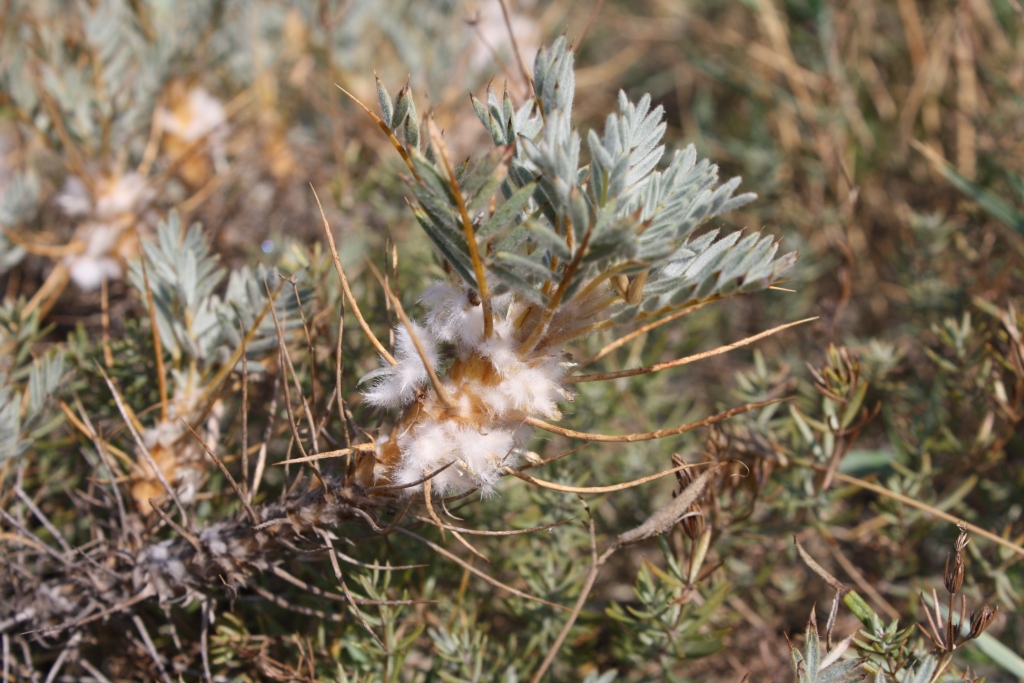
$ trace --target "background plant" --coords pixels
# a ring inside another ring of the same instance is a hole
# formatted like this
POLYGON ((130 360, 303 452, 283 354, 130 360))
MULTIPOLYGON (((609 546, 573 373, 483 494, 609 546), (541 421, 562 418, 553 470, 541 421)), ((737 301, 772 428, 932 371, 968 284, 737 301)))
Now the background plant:
MULTIPOLYGON (((606 449, 591 447, 547 466, 545 478, 575 487, 632 479, 671 465, 670 454, 741 460, 719 471, 701 503, 712 531, 698 593, 728 582, 729 591, 704 632, 719 632, 724 652, 698 660, 679 659, 670 640, 633 639, 610 614, 659 613, 658 598, 685 591, 647 566, 642 557, 677 582, 670 557, 685 576, 692 543, 682 528, 663 537, 670 554, 654 552, 653 541, 626 549, 605 566, 559 657, 552 677, 635 680, 790 677, 788 633, 800 652, 810 607, 833 599, 828 585, 805 572, 790 542, 793 532, 822 565, 861 594, 886 625, 923 623, 917 593, 938 589, 959 518, 1020 546, 1020 472, 1017 448, 1019 238, 980 195, 961 194, 912 140, 947 159, 961 176, 1011 208, 1018 204, 1011 177, 1020 175, 1017 75, 1019 19, 1012 3, 768 3, 721 5, 606 2, 583 37, 591 8, 556 3, 510 9, 539 18, 548 38, 564 29, 580 46, 574 117, 600 131, 621 87, 634 102, 647 91, 666 110, 667 140, 680 149, 691 143, 762 198, 725 218, 732 226, 777 228, 802 257, 788 290, 694 312, 672 329, 654 330, 600 356, 601 371, 648 365, 744 338, 781 322, 819 315, 822 321, 773 340, 659 375, 581 385, 572 425, 590 432, 650 431, 742 403, 796 394, 797 400, 729 421, 715 433, 606 449), (837 386, 845 362, 831 362, 830 343, 860 365, 857 380, 837 386), (660 655, 649 669, 636 664, 652 651, 660 655), (830 417, 860 429, 856 440, 830 417), (832 482, 822 484, 838 452, 832 482)), ((238 20, 223 22, 239 64, 266 64, 251 102, 231 121, 227 156, 232 175, 191 208, 188 190, 160 191, 150 226, 176 205, 185 226, 198 217, 226 268, 261 259, 312 284, 305 332, 290 314, 289 350, 305 397, 316 396, 316 421, 330 414, 327 433, 345 445, 337 401, 326 411, 336 372, 338 284, 325 248, 289 245, 285 235, 320 235, 319 217, 305 181, 316 181, 356 298, 379 336, 397 323, 380 288, 363 270, 362 253, 369 253, 409 308, 425 282, 443 275, 402 198, 408 192, 393 172, 401 164, 371 121, 332 90, 335 80, 366 102, 374 101, 371 67, 390 85, 411 74, 453 147, 461 130, 493 138, 472 118, 457 126, 447 112, 472 110, 442 58, 434 78, 389 54, 371 63, 327 53, 323 26, 346 15, 327 3, 298 14, 308 31, 284 32, 291 7, 268 16, 267 35, 238 20), (396 280, 388 234, 401 246, 396 280), (246 56, 261 45, 297 47, 246 56), (452 99, 439 95, 436 82, 451 83, 452 99), (254 252, 272 239, 271 256, 254 252)), ((345 608, 275 575, 264 578, 268 596, 323 615, 302 614, 248 591, 209 619, 211 673, 285 679, 332 677, 353 680, 425 676, 526 678, 557 637, 565 616, 550 607, 509 596, 409 538, 392 535, 386 545, 366 534, 337 549, 361 561, 429 565, 392 574, 388 599, 440 600, 434 604, 362 608, 383 649, 345 608)), ((87 544, 117 504, 102 488, 118 455, 100 452, 69 422, 60 400, 77 416, 73 395, 59 393, 18 440, 30 447, 6 462, 3 511, 42 542, 61 546, 17 492, 22 491, 70 544, 87 544), (79 491, 104 503, 92 508, 79 491)), ((74 389, 103 440, 134 456, 132 440, 95 363, 103 364, 103 297, 69 291, 35 328, 16 312, 18 296, 30 299, 57 257, 0 244, 0 261, 16 265, 4 275, 15 346, 5 347, 8 405, 28 406, 28 364, 68 338, 63 388, 74 389)), ((487 572, 540 598, 571 605, 588 573, 590 534, 578 521, 538 534, 471 538, 491 562, 487 572)), ((63 652, 60 675, 96 676, 78 667, 88 663, 110 680, 159 677, 136 624, 110 620, 104 637, 128 643, 108 658, 106 641, 65 644, 53 635, 26 662, 17 628, 4 628, 5 675, 47 675, 63 652)), ((55 205, 69 155, 52 132, 31 154, 9 154, 22 184, 36 183, 41 200, 23 211, 15 200, 34 193, 6 189, 3 221, 29 244, 65 245, 76 227, 55 205)), ((159 403, 147 303, 134 291, 111 282, 108 306, 114 367, 107 369, 128 404, 139 413, 159 403)), ((1013 549, 972 533, 962 592, 1002 609, 987 633, 1009 645, 1019 643, 1020 561, 1013 549)), ((512 483, 496 497, 455 510, 459 526, 497 531, 588 517, 575 496, 512 483)), ((257 462, 270 414, 268 460, 285 458, 291 435, 276 352, 247 385, 249 472, 257 462)), ((166 616, 140 607, 143 623, 169 667, 183 663, 185 679, 201 676, 202 609, 166 616)), ((636 525, 672 496, 667 482, 587 498, 600 541, 636 525)), ((348 426, 375 424, 357 397, 356 378, 376 367, 376 355, 348 317, 342 344, 348 426)), ((4 520, 4 591, 30 591, 38 565, 16 526, 4 520)), ((239 480, 241 368, 232 366, 219 456, 239 480)), ((998 681, 1021 675, 974 644, 957 651, 950 676, 972 671, 998 681)), ((202 519, 226 519, 239 504, 211 461, 209 480, 196 505, 202 519)), ((204 88, 226 104, 250 82, 219 67, 197 67, 204 88)), ((293 578, 337 593, 332 570, 299 554, 282 565, 293 578)), ((259 491, 275 500, 286 478, 268 466, 259 491)), ((530 447, 545 458, 579 446, 556 438, 530 447)), ((862 628, 841 609, 834 631, 845 638, 862 628)), ((430 540, 467 561, 471 555, 447 534, 430 540)), ((352 579, 348 589, 369 600, 383 597, 378 589, 352 579)), ((591 357, 613 339, 599 332, 589 343, 591 357)), ((504 60, 507 71, 495 84, 518 78, 516 60, 504 60)), ((292 377, 292 410, 306 422, 292 377)), ((142 124, 135 150, 144 150, 148 127, 142 124)), ((486 93, 478 80, 472 91, 486 104, 486 93)), ((217 64, 198 51, 196 64, 217 64)), ((161 523, 158 538, 175 536, 161 523)))

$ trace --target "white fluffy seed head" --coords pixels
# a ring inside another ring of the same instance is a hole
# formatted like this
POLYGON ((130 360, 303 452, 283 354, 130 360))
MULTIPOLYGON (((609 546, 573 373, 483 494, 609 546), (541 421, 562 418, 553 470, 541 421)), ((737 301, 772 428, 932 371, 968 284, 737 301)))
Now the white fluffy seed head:
MULTIPOLYGON (((461 355, 474 352, 484 340, 483 335, 484 328, 482 306, 475 293, 466 287, 453 285, 447 282, 437 282, 430 286, 424 293, 419 300, 426 310, 425 322, 427 327, 439 342, 449 342, 457 344, 461 355)), ((513 300, 513 294, 505 294, 491 298, 491 308, 497 319, 495 326, 496 330, 508 317, 508 313, 513 300)), ((511 334, 511 325, 505 325, 507 333, 511 334)))
POLYGON ((56 202, 66 216, 77 217, 88 214, 92 209, 92 199, 84 182, 76 176, 68 176, 63 187, 56 197, 56 202))
MULTIPOLYGON (((565 371, 559 348, 547 348, 523 357, 515 323, 525 308, 510 295, 492 298, 494 321, 492 336, 484 340, 481 303, 468 287, 439 282, 428 289, 419 301, 426 308, 425 325, 413 327, 435 368, 438 362, 437 349, 442 343, 454 344, 462 370, 442 379, 452 404, 442 408, 427 394, 418 394, 429 378, 406 329, 397 329, 395 354, 398 364, 370 372, 360 382, 374 382, 363 394, 368 404, 386 408, 399 408, 420 400, 422 411, 409 413, 377 446, 379 461, 375 471, 376 481, 407 486, 451 463, 449 467, 431 479, 431 492, 438 496, 457 495, 478 487, 485 493, 491 493, 505 466, 515 466, 533 429, 523 426, 524 417, 561 418, 558 404, 573 397, 563 386, 565 371)), ((424 490, 422 484, 407 487, 406 494, 424 490)))
MULTIPOLYGON (((388 365, 367 374, 360 379, 360 383, 372 381, 371 387, 362 393, 365 401, 372 405, 388 409, 398 408, 413 402, 419 389, 427 383, 429 376, 408 330, 403 326, 397 326, 395 337, 395 353, 396 365, 388 365)), ((436 368, 438 362, 436 340, 428 331, 414 322, 411 327, 425 351, 432 368, 436 368)))
POLYGON ((89 190, 83 181, 75 176, 69 176, 56 200, 63 212, 70 217, 84 216, 91 213, 94 218, 101 220, 110 220, 135 211, 153 196, 154 191, 148 185, 146 179, 133 172, 119 176, 106 177, 102 176, 94 178, 95 196, 91 196, 89 190))
POLYGON ((142 208, 153 194, 145 179, 133 172, 120 176, 95 178, 96 196, 92 197, 83 182, 75 176, 68 177, 56 201, 67 216, 74 217, 90 215, 94 219, 79 224, 76 239, 85 245, 80 253, 64 258, 72 280, 81 290, 94 291, 100 288, 103 280, 120 280, 124 272, 122 260, 126 255, 123 240, 125 230, 131 226, 134 213, 142 208))
POLYGON ((149 187, 146 179, 135 173, 131 172, 119 177, 98 184, 95 211, 96 216, 102 219, 110 219, 136 210, 152 196, 153 190, 149 187))
POLYGON ((557 403, 570 399, 571 395, 562 386, 564 369, 559 359, 549 356, 527 360, 522 359, 518 353, 517 344, 514 340, 495 337, 480 345, 479 354, 490 360, 502 379, 496 386, 484 388, 481 395, 495 416, 503 416, 513 411, 528 415, 536 415, 551 419, 558 419, 561 415, 557 403))
POLYGON ((117 223, 88 222, 80 225, 79 232, 85 247, 82 253, 66 257, 65 262, 69 269, 71 280, 83 291, 94 291, 100 288, 103 280, 119 280, 123 274, 122 262, 116 257, 117 248, 124 226, 117 223))
POLYGON ((466 290, 444 282, 439 282, 430 286, 420 298, 420 302, 426 309, 425 323, 437 340, 443 342, 462 342, 482 337, 483 331, 482 306, 472 303, 466 290))
POLYGON ((111 258, 87 256, 83 255, 72 258, 68 264, 70 277, 77 287, 84 291, 91 292, 101 288, 103 280, 113 281, 118 280, 122 277, 123 272, 121 264, 118 260, 111 258))
MULTIPOLYGON (((486 494, 491 493, 503 467, 516 464, 518 460, 519 444, 512 430, 503 428, 481 429, 473 425, 465 425, 453 420, 426 420, 416 424, 409 432, 399 437, 398 444, 402 458, 389 476, 393 484, 404 485, 417 481, 451 463, 449 467, 431 479, 432 492, 439 496, 457 495, 478 487, 486 494)), ((410 494, 424 489, 422 483, 404 490, 410 494)))
POLYGON ((187 142, 193 142, 206 135, 227 121, 226 112, 221 102, 200 87, 192 87, 184 100, 178 107, 161 109, 160 114, 160 122, 163 130, 178 137, 187 142))

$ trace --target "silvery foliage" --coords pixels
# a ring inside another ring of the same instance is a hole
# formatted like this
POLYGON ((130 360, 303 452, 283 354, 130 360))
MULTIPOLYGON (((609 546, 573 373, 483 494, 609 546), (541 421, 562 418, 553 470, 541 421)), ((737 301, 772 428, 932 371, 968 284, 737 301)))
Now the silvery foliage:
POLYGON ((135 4, 124 0, 104 0, 94 3, 54 0, 15 0, 10 8, 0 58, 0 88, 9 94, 14 104, 39 131, 53 140, 58 136, 46 99, 50 100, 72 139, 93 158, 101 147, 141 154, 152 119, 153 109, 167 81, 196 50, 217 12, 216 4, 197 0, 144 0, 135 4))
POLYGON ((299 19, 306 32, 302 39, 318 52, 329 53, 336 65, 346 69, 379 62, 382 47, 396 55, 400 72, 408 73, 416 81, 439 91, 449 84, 453 68, 474 38, 473 31, 466 26, 466 5, 459 0, 288 0, 237 0, 225 4, 224 23, 239 29, 218 31, 212 38, 217 54, 224 56, 224 63, 232 78, 240 83, 250 83, 262 72, 274 64, 292 47, 287 44, 289 23, 299 19))
MULTIPOLYGON (((9 97, 20 125, 35 129, 24 137, 42 137, 53 150, 59 150, 69 138, 87 167, 78 172, 94 172, 102 170, 91 162, 127 152, 129 158, 140 159, 149 134, 154 108, 169 78, 181 73, 181 65, 196 52, 206 30, 216 15, 216 4, 200 0, 102 0, 95 2, 55 0, 14 0, 5 9, 7 17, 0 40, 0 90, 9 97)), ((36 173, 12 170, 0 185, 0 225, 13 229, 34 219, 44 198, 36 173)), ((15 264, 25 255, 0 233, 0 274, 15 264)), ((73 158, 69 150, 61 151, 65 158, 73 158)))
POLYGON ((790 643, 789 647, 791 664, 797 683, 839 683, 863 678, 862 664, 864 659, 842 659, 852 641, 852 637, 843 641, 822 656, 821 649, 821 641, 813 613, 805 632, 805 647, 802 653, 790 643))
POLYGON ((206 69, 223 67, 223 75, 236 86, 250 86, 260 74, 299 54, 283 54, 290 48, 307 49, 305 45, 288 45, 288 40, 309 41, 311 47, 328 52, 337 65, 367 64, 378 54, 382 37, 397 54, 401 67, 417 79, 439 89, 450 79, 451 67, 472 42, 473 32, 465 29, 466 6, 457 0, 437 0, 427 3, 414 0, 296 0, 288 3, 280 0, 110 0, 12 0, 0 41, 0 88, 36 128, 56 142, 57 134, 43 98, 51 99, 75 143, 87 148, 105 145, 110 149, 141 153, 159 95, 169 78, 189 74, 189 65, 202 63, 206 69))
MULTIPOLYGON (((931 653, 919 659, 916 665, 901 669, 896 672, 895 679, 901 683, 931 683, 939 663, 938 658, 931 653)), ((880 668, 872 679, 876 683, 886 683, 893 679, 880 668)), ((951 676, 938 679, 948 683, 967 683, 966 679, 962 679, 951 676)))
MULTIPOLYGON (((274 270, 261 265, 252 270, 247 266, 230 273, 223 298, 215 292, 226 276, 197 223, 183 233, 177 212, 173 212, 157 226, 156 242, 143 242, 149 284, 153 297, 161 344, 174 359, 189 358, 208 366, 225 363, 242 343, 240 324, 247 334, 266 305, 267 299, 266 286, 273 293, 281 282, 281 276, 274 270)), ((275 308, 282 327, 288 331, 301 324, 296 293, 291 284, 286 282, 275 299, 275 308)), ((268 311, 263 317, 252 340, 247 343, 247 355, 256 358, 277 346, 277 337, 273 317, 268 311)), ((143 301, 147 300, 146 284, 140 261, 130 263, 129 281, 143 301)), ((306 299, 311 291, 298 282, 298 297, 306 299)))
MULTIPOLYGON (((562 298, 566 301, 584 283, 611 268, 624 275, 647 273, 646 285, 633 300, 621 304, 613 317, 623 323, 642 313, 656 313, 769 286, 796 261, 796 253, 777 256, 778 242, 771 236, 734 232, 718 239, 718 230, 696 235, 697 228, 713 217, 740 207, 756 198, 750 193, 735 195, 740 178, 718 185, 718 166, 699 159, 693 146, 674 153, 666 166, 659 170, 666 149, 661 143, 665 130, 662 106, 652 108, 649 95, 634 103, 620 92, 618 114, 608 115, 603 136, 591 130, 586 137, 592 163, 580 165, 582 138, 571 122, 574 89, 573 56, 564 37, 538 54, 533 70, 535 98, 517 109, 506 91, 500 98, 489 87, 485 103, 473 98, 474 109, 499 149, 472 169, 459 168, 459 184, 475 223, 477 241, 489 275, 524 299, 545 302, 544 282, 561 283, 568 267, 575 267, 562 298), (499 184, 505 200, 489 218, 485 213, 492 193, 499 184), (512 149, 506 177, 500 177, 501 147, 512 149)), ((377 89, 385 121, 396 135, 400 127, 418 178, 416 218, 445 258, 469 285, 476 285, 464 231, 446 178, 433 161, 433 149, 422 153, 415 118, 399 117, 385 89, 377 89)), ((411 98, 406 87, 398 99, 411 98)))
POLYGON ((5 234, 5 230, 12 230, 23 221, 35 215, 40 190, 38 175, 30 170, 25 172, 12 170, 0 176, 0 275, 19 263, 26 253, 23 247, 12 244, 5 234))
POLYGON ((37 313, 24 319, 12 303, 7 303, 0 307, 0 462, 19 455, 26 451, 35 439, 45 436, 60 421, 52 419, 51 399, 61 383, 65 373, 65 361, 63 350, 54 350, 34 359, 29 355, 32 344, 40 336, 37 313))
MULTIPOLYGON (((438 89, 444 86, 459 55, 466 50, 472 31, 465 30, 465 7, 456 0, 439 0, 427 3, 410 0, 389 0, 383 12, 380 0, 221 0, 96 0, 14 0, 8 4, 0 38, 0 87, 18 113, 19 125, 33 127, 54 150, 60 150, 65 140, 52 117, 56 114, 90 173, 107 169, 116 155, 125 153, 134 162, 143 156, 155 107, 170 78, 190 75, 200 63, 206 71, 216 69, 231 91, 251 86, 258 77, 299 54, 287 54, 290 23, 296 17, 301 21, 300 40, 309 40, 310 47, 329 52, 337 65, 369 64, 385 39, 399 56, 402 69, 438 89), (325 16, 332 21, 330 30, 321 29, 325 16)), ((34 219, 43 200, 34 178, 17 176, 9 183, 0 183, 0 223, 9 227, 34 219)), ((0 274, 18 262, 25 254, 0 233, 0 274)))

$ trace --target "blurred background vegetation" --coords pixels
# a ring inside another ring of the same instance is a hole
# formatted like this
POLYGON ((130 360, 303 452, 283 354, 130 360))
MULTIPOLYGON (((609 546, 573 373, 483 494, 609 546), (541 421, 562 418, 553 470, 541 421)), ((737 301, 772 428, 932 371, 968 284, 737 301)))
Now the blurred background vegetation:
MULTIPOLYGON (((818 317, 756 344, 661 374, 576 386, 572 427, 583 432, 643 432, 705 416, 740 403, 791 396, 791 400, 673 440, 590 446, 545 468, 542 477, 580 487, 632 480, 684 460, 732 459, 700 502, 711 532, 707 554, 694 577, 688 572, 697 542, 681 527, 618 554, 601 572, 584 610, 554 663, 549 680, 736 681, 751 671, 751 681, 792 678, 786 635, 800 647, 809 612, 824 613, 835 592, 798 557, 793 538, 887 622, 927 623, 919 595, 941 588, 947 555, 962 519, 1006 541, 971 535, 963 589, 972 610, 985 603, 1001 608, 987 634, 1024 653, 1024 11, 1016 0, 6 1, 0 29, 0 415, 21 415, 7 446, 0 437, 0 505, 14 521, 39 526, 15 490, 24 491, 74 546, 94 540, 99 482, 61 403, 82 406, 108 439, 132 443, 97 367, 104 367, 140 415, 159 402, 149 307, 124 275, 157 224, 175 210, 183 226, 196 221, 225 268, 276 266, 307 290, 307 334, 288 337, 304 393, 323 409, 334 383, 340 297, 311 183, 332 226, 353 288, 375 330, 393 321, 364 256, 387 270, 410 311, 426 284, 444 275, 409 209, 404 167, 376 125, 334 85, 375 103, 374 73, 394 92, 408 79, 460 160, 490 149, 467 92, 481 96, 488 81, 523 101, 527 92, 509 26, 523 55, 564 33, 577 47, 576 122, 600 129, 620 89, 665 107, 670 148, 692 144, 760 199, 727 216, 727 226, 779 233, 785 251, 799 249, 787 288, 708 305, 680 322, 637 337, 592 367, 615 371, 726 345, 775 325, 818 317)), ((257 578, 265 594, 220 595, 209 631, 209 668, 217 680, 526 681, 556 640, 565 613, 504 593, 416 540, 361 530, 347 534, 345 552, 368 564, 423 565, 389 573, 347 565, 348 587, 362 598, 420 601, 364 608, 376 639, 340 604, 273 576, 257 578)), ((599 544, 634 526, 671 498, 674 480, 586 498, 504 481, 495 496, 448 507, 469 528, 519 529, 573 518, 577 521, 538 534, 472 537, 489 562, 485 572, 538 597, 571 607, 588 572, 592 514, 599 544)), ((64 654, 66 636, 3 634, 7 680, 151 680, 160 676, 145 644, 115 619, 64 654)), ((270 463, 290 449, 275 356, 268 353, 248 388, 248 441, 241 439, 239 384, 228 385, 220 448, 225 455, 269 438, 270 463)), ((199 608, 140 608, 168 668, 184 680, 201 680, 199 608)), ((372 428, 378 417, 359 403, 357 378, 376 367, 377 355, 349 320, 342 391, 354 422, 372 428)), ((957 677, 1022 679, 1020 658, 966 645, 951 663, 957 677)), ((10 520, 0 537, 0 583, 6 598, 32 588, 10 520)), ((199 520, 223 519, 239 507, 221 473, 205 473, 195 507, 199 520)), ((294 577, 328 590, 332 571, 322 556, 294 555, 283 564, 294 577)), ((483 563, 434 529, 418 531, 479 569, 483 563)), ((545 459, 581 444, 557 436, 531 444, 545 459)), ((204 383, 220 366, 181 341, 204 383)), ((280 468, 268 468, 262 496, 271 499, 287 487, 280 468)), ((834 627, 837 640, 861 628, 842 608, 834 627)), ((614 339, 601 332, 578 350, 577 361, 614 339)), ((338 436, 345 428, 335 414, 325 430, 338 436)))

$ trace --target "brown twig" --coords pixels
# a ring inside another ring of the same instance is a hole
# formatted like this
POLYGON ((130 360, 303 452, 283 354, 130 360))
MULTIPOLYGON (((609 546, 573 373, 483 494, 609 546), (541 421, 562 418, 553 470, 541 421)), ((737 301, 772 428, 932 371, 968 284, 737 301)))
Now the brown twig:
MULTIPOLYGON (((287 351, 283 328, 277 316, 276 308, 272 306, 270 310, 272 315, 280 347, 283 351, 282 355, 285 362, 284 372, 285 376, 286 396, 287 394, 287 374, 290 372, 295 383, 296 390, 301 399, 310 432, 310 436, 314 453, 319 451, 317 431, 313 414, 309 404, 302 390, 302 386, 290 357, 287 351)), ((269 296, 269 286, 264 282, 265 287, 269 296)), ((315 374, 311 368, 311 375, 315 374)))
POLYGON ((411 488, 422 484, 426 484, 435 477, 456 463, 455 459, 451 461, 430 473, 424 475, 421 479, 405 484, 393 484, 368 487, 363 491, 367 493, 400 490, 411 488))
POLYGON ((601 567, 619 547, 614 544, 599 557, 597 553, 595 527, 592 515, 588 521, 588 528, 590 539, 592 561, 587 577, 575 604, 565 624, 539 667, 531 679, 531 683, 539 683, 549 668, 582 610, 583 606, 593 587, 601 567))
POLYGON ((108 472, 110 479, 110 486, 117 506, 121 528, 127 530, 131 537, 137 541, 137 531, 127 523, 127 515, 124 503, 119 487, 114 480, 116 476, 113 465, 107 456, 105 445, 100 439, 86 413, 77 394, 73 394, 75 404, 81 415, 81 421, 77 420, 74 414, 63 401, 58 402, 62 410, 73 424, 77 423, 78 428, 91 440, 98 453, 100 460, 108 472))
POLYGON ((163 660, 158 653, 152 640, 140 616, 136 614, 132 616, 132 620, 142 638, 149 655, 152 659, 161 675, 164 683, 172 683, 163 660))
POLYGON ((23 490, 20 485, 15 485, 14 490, 15 494, 21 501, 43 525, 50 534, 58 543, 65 552, 69 554, 73 552, 71 547, 63 536, 44 513, 35 503, 23 490))
POLYGON ((684 433, 725 420, 736 415, 778 403, 789 399, 773 399, 765 401, 749 404, 728 410, 691 423, 672 428, 643 433, 637 433, 622 435, 611 435, 580 432, 555 425, 530 417, 524 418, 524 423, 537 427, 546 431, 568 437, 592 441, 613 443, 645 441, 659 439, 684 433))
POLYGON ((181 417, 182 423, 201 445, 223 474, 236 494, 239 498, 247 515, 254 526, 259 523, 259 519, 249 502, 245 493, 239 486, 235 480, 221 460, 212 450, 192 427, 181 417))
POLYGON ((321 620, 339 622, 343 620, 341 615, 330 613, 315 609, 294 604, 260 586, 256 585, 253 590, 267 600, 285 609, 307 616, 314 617, 321 620))
POLYGON ((242 399, 241 432, 240 438, 241 444, 241 456, 243 501, 249 501, 248 425, 248 371, 245 335, 241 320, 238 320, 241 340, 242 352, 241 356, 242 362, 242 399))
POLYGON ((254 500, 259 488, 265 468, 268 444, 273 432, 274 419, 277 408, 280 381, 279 377, 275 377, 271 394, 271 399, 268 411, 267 423, 264 431, 263 438, 259 447, 256 466, 254 471, 252 485, 249 491, 248 499, 250 503, 254 500))
POLYGON ((372 629, 366 620, 350 592, 344 579, 338 563, 332 540, 326 532, 320 531, 321 534, 330 551, 329 555, 334 572, 337 580, 349 602, 350 608, 363 627, 374 639, 385 652, 387 648, 384 644, 372 629))
POLYGON ((667 362, 640 368, 604 373, 598 373, 565 378, 565 382, 578 383, 608 380, 647 374, 684 365, 722 354, 750 344, 789 328, 818 319, 817 316, 781 325, 730 344, 721 346, 715 349, 667 362))
POLYGON ((182 520, 182 526, 190 528, 187 515, 180 499, 151 454, 129 413, 128 409, 112 380, 107 375, 102 368, 97 365, 98 370, 104 379, 115 400, 116 405, 131 433, 138 449, 152 469, 155 475, 177 507, 182 520))
POLYGON ((507 28, 512 46, 517 58, 517 62, 523 76, 525 85, 532 90, 534 85, 526 60, 520 48, 512 26, 510 15, 507 4, 507 0, 500 0, 501 7, 505 24, 507 28))
POLYGON ((397 361, 392 355, 381 343, 369 327, 358 306, 352 293, 339 256, 330 227, 321 203, 315 189, 311 184, 310 186, 314 194, 322 218, 324 229, 332 255, 336 270, 341 281, 344 294, 353 311, 359 325, 371 343, 386 361, 391 365, 397 365, 397 361))
POLYGON ((398 298, 391 290, 376 267, 371 262, 367 261, 368 266, 384 290, 386 295, 392 302, 400 320, 407 330, 427 373, 439 401, 445 409, 450 409, 453 405, 431 362, 424 346, 415 330, 411 321, 398 298))
POLYGON ((60 553, 51 546, 45 543, 29 530, 15 518, 7 513, 3 508, 0 508, 0 516, 9 524, 29 539, 38 547, 63 564, 69 569, 73 569, 73 565, 64 555, 60 553))
MULTIPOLYGON (((430 517, 433 522, 440 529, 443 539, 445 524, 440 520, 433 507, 431 488, 431 479, 429 478, 424 481, 423 486, 424 498, 427 510, 430 517)), ((490 563, 489 559, 474 547, 457 531, 453 528, 452 533, 455 538, 474 555, 488 563, 490 563)))
POLYGON ((837 472, 833 478, 896 500, 904 504, 921 510, 955 524, 963 522, 972 533, 985 538, 1006 548, 1024 557, 1024 547, 970 523, 964 522, 961 518, 954 516, 927 504, 886 488, 843 473, 837 472))
POLYGON ((344 318, 345 300, 343 296, 340 303, 340 309, 338 319, 338 330, 336 346, 336 364, 335 373, 338 408, 338 413, 341 424, 346 447, 352 448, 352 437, 349 430, 349 426, 345 414, 345 404, 343 390, 342 378, 344 367, 344 361, 342 349, 342 344, 344 332, 344 318))
MULTIPOLYGON (((484 327, 483 334, 485 340, 490 338, 493 332, 493 321, 490 294, 483 263, 481 259, 473 225, 445 142, 433 119, 427 119, 427 128, 432 146, 437 150, 448 175, 450 188, 456 202, 462 222, 463 230, 473 267, 482 308, 483 321, 484 327)), ((505 6, 502 0, 503 11, 505 6)))
POLYGON ((203 551, 196 536, 192 534, 178 524, 159 507, 159 501, 154 498, 149 498, 148 501, 152 509, 164 523, 168 525, 191 545, 197 554, 203 551))
POLYGON ((581 368, 591 364, 602 357, 626 344, 634 339, 667 323, 697 311, 704 307, 707 303, 702 303, 695 306, 673 313, 641 327, 620 337, 614 341, 606 345, 594 354, 578 363, 577 368, 581 368))
POLYGON ((215 403, 213 397, 222 391, 225 381, 232 372, 240 359, 242 351, 246 344, 252 341, 268 311, 274 306, 277 297, 285 282, 282 278, 278 285, 254 320, 253 324, 244 339, 245 343, 239 346, 228 360, 218 371, 205 388, 198 404, 205 404, 205 408, 196 420, 197 425, 205 423, 215 403))
POLYGON ((484 572, 473 567, 463 560, 436 544, 408 529, 397 527, 396 531, 422 542, 433 550, 496 587, 522 598, 560 610, 569 611, 566 607, 547 601, 514 588, 495 579, 484 572))
POLYGON ((168 420, 169 406, 165 370, 163 362, 163 353, 156 313, 155 302, 149 278, 145 255, 143 254, 140 259, 146 296, 147 307, 150 318, 154 347, 155 361, 160 402, 161 421, 165 422, 168 420))
POLYGON ((275 567, 270 571, 280 578, 291 584, 319 597, 323 597, 340 602, 350 602, 361 605, 394 606, 404 606, 420 604, 435 604, 439 601, 429 600, 386 600, 354 599, 324 590, 308 583, 293 575, 280 567, 275 567))
POLYGON ((387 124, 375 113, 354 95, 335 83, 336 87, 362 109, 378 126, 385 134, 393 146, 398 152, 416 179, 419 180, 419 176, 406 149, 394 134, 387 124))
POLYGON ((503 468, 506 473, 529 483, 553 490, 570 493, 585 494, 597 494, 617 491, 635 487, 684 470, 698 467, 710 463, 700 463, 696 464, 685 465, 650 475, 631 481, 613 485, 592 487, 581 487, 567 486, 534 478, 510 467, 503 468))

